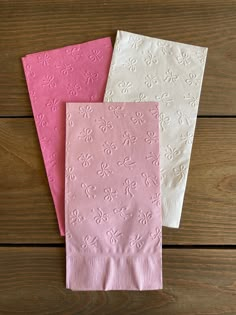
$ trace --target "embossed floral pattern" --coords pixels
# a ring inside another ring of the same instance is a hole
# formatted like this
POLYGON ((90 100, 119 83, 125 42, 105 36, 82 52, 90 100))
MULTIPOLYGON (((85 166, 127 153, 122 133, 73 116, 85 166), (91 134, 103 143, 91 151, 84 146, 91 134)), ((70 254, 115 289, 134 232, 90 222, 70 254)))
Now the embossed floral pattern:
POLYGON ((145 139, 145 142, 149 143, 147 144, 152 144, 157 142, 158 140, 157 133, 156 133, 152 131, 147 131, 147 135, 145 139))
POLYGON ((170 123, 170 117, 169 117, 165 114, 164 113, 160 113, 159 117, 159 121, 161 129, 161 131, 165 131, 167 128, 167 127, 170 123))
POLYGON ((141 236, 138 234, 136 234, 129 242, 130 247, 136 247, 138 250, 141 249, 144 244, 144 241, 142 240, 142 236, 141 236))
POLYGON ((80 216, 80 211, 77 209, 75 209, 71 211, 70 216, 70 222, 72 225, 76 225, 75 224, 83 222, 85 219, 81 214, 80 216))
POLYGON ((157 56, 156 56, 149 50, 148 50, 145 55, 144 62, 145 60, 146 65, 150 66, 155 65, 158 63, 158 59, 157 56))
POLYGON ((76 83, 69 83, 66 88, 67 88, 67 90, 69 94, 69 95, 74 96, 78 96, 78 94, 81 89, 81 87, 76 83))
POLYGON ((102 60, 103 58, 103 57, 100 50, 94 49, 92 49, 90 55, 89 53, 88 58, 93 62, 98 62, 102 60))
POLYGON ((136 68, 137 60, 133 58, 129 58, 126 62, 125 64, 124 62, 124 67, 126 67, 129 71, 134 72, 136 72, 136 68))
POLYGON ((110 188, 106 188, 104 189, 105 197, 104 195, 104 200, 111 202, 112 201, 116 198, 117 198, 117 191, 112 188, 108 187, 110 188))
POLYGON ((142 210, 139 210, 138 221, 140 223, 144 225, 146 225, 148 222, 152 217, 152 212, 150 211, 143 212, 142 210))
POLYGON ((86 142, 91 142, 93 141, 93 137, 92 136, 93 130, 89 128, 85 128, 80 132, 79 139, 83 139, 86 142))
POLYGON ((98 224, 100 224, 108 221, 108 214, 104 212, 101 208, 96 208, 98 209, 92 209, 92 212, 95 212, 96 214, 94 217, 95 222, 98 224))
POLYGON ((182 164, 182 165, 179 166, 173 169, 174 173, 177 177, 180 180, 178 181, 182 181, 184 178, 186 174, 187 170, 186 166, 182 164))
POLYGON ((82 58, 83 55, 81 54, 80 49, 81 51, 80 47, 75 47, 71 48, 67 48, 66 50, 66 54, 70 56, 75 60, 77 60, 81 58, 82 58))
POLYGON ((122 160, 117 162, 118 167, 119 166, 123 166, 124 167, 132 170, 133 168, 134 166, 135 168, 136 163, 134 160, 133 162, 131 158, 127 156, 128 157, 126 157, 122 160))
POLYGON ((84 118, 90 118, 90 115, 93 111, 90 105, 85 105, 87 106, 80 106, 79 108, 79 112, 83 117, 84 118))
POLYGON ((185 133, 187 134, 181 135, 181 139, 183 140, 185 144, 192 144, 193 142, 193 134, 192 134, 189 132, 185 133))
POLYGON ((112 142, 105 141, 103 145, 103 149, 104 153, 108 155, 112 155, 114 151, 118 150, 117 149, 117 146, 112 142))
POLYGON ((160 155, 155 154, 154 152, 150 152, 146 157, 146 160, 150 160, 151 161, 153 165, 158 166, 159 166, 160 162, 160 155))
POLYGON ((107 102, 112 102, 113 100, 113 98, 112 98, 114 94, 115 93, 111 90, 107 90, 105 93, 104 101, 105 100, 107 102))
POLYGON ((82 167, 89 167, 91 164, 92 159, 93 161, 93 156, 91 154, 87 153, 81 153, 79 157, 78 158, 78 159, 81 163, 82 167))
POLYGON ((72 72, 74 69, 71 64, 57 64, 56 67, 61 73, 62 74, 65 76, 68 76, 70 72, 72 72))
POLYGON ((187 103, 193 107, 197 106, 199 101, 199 98, 195 97, 189 93, 183 97, 189 102, 187 103))
POLYGON ((92 199, 96 198, 96 193, 95 195, 96 188, 95 186, 86 184, 87 183, 83 183, 82 182, 81 187, 84 191, 85 194, 87 198, 94 198, 92 199))
POLYGON ((112 173, 112 171, 109 166, 106 162, 102 162, 101 165, 100 169, 97 171, 97 175, 98 175, 103 178, 106 177, 110 176, 112 173))
POLYGON ((183 51, 181 51, 180 56, 179 54, 176 58, 179 64, 182 65, 186 66, 190 64, 191 64, 190 55, 183 51))
POLYGON ((138 99, 133 100, 136 102, 142 102, 147 101, 147 97, 148 96, 144 95, 144 93, 139 93, 138 99))
POLYGON ((145 76, 145 83, 148 88, 152 88, 156 85, 158 84, 158 80, 156 76, 149 74, 145 76))
POLYGON ((120 207, 122 208, 117 208, 113 209, 114 214, 118 214, 122 219, 126 220, 132 217, 132 213, 126 212, 128 211, 127 207, 120 207))
POLYGON ((42 86, 51 88, 55 88, 56 86, 55 79, 53 75, 47 75, 43 78, 42 85, 42 86))
POLYGON ((48 126, 48 123, 46 119, 44 114, 40 113, 41 114, 38 114, 36 118, 38 122, 39 126, 44 127, 48 126))
POLYGON ((120 83, 119 81, 118 87, 119 87, 122 94, 127 94, 131 88, 132 87, 132 83, 131 82, 121 81, 120 83))
POLYGON ((124 108, 120 105, 113 106, 111 105, 108 107, 110 111, 112 111, 116 118, 120 118, 125 116, 123 109, 124 108))
POLYGON ((54 98, 50 100, 46 103, 46 106, 50 108, 52 112, 53 112, 57 111, 59 102, 59 100, 55 98, 54 98))
POLYGON ((50 63, 51 57, 46 53, 43 54, 37 57, 39 63, 44 66, 48 66, 50 63))
POLYGON ((89 71, 84 71, 85 82, 87 85, 92 84, 96 81, 97 81, 98 77, 98 73, 89 71))
POLYGON ((112 125, 111 121, 107 120, 104 119, 104 117, 100 117, 99 121, 98 119, 99 129, 104 133, 105 133, 109 130, 113 129, 113 125, 112 125))
POLYGON ((137 139, 137 136, 136 138, 133 134, 132 136, 128 131, 125 131, 123 135, 123 139, 124 139, 122 143, 124 145, 130 146, 131 145, 136 143, 137 139))
POLYGON ((137 182, 131 180, 127 178, 124 183, 123 185, 125 186, 125 195, 129 196, 130 198, 134 197, 134 195, 133 191, 137 189, 137 182))
POLYGON ((142 173, 141 174, 142 178, 143 177, 145 185, 148 187, 149 187, 153 184, 154 186, 158 186, 158 179, 157 177, 152 175, 148 175, 148 174, 144 172, 142 173))
POLYGON ((83 244, 82 242, 81 248, 84 250, 91 248, 96 248, 98 245, 98 241, 97 237, 89 236, 91 235, 86 235, 83 239, 83 244))
POLYGON ((158 103, 162 105, 162 104, 166 106, 167 107, 171 106, 173 103, 173 99, 171 98, 170 97, 169 93, 165 93, 167 92, 163 93, 159 96, 156 96, 155 98, 158 102, 158 103))
POLYGON ((165 157, 170 160, 173 160, 176 156, 180 155, 181 152, 177 149, 170 146, 172 145, 167 145, 166 149, 165 150, 165 157))
POLYGON ((109 242, 113 245, 114 245, 118 242, 119 238, 124 234, 121 233, 117 230, 113 228, 112 228, 106 232, 107 235, 109 239, 109 242))
POLYGON ((65 174, 66 179, 72 181, 76 180, 76 175, 74 173, 74 168, 72 167, 68 167, 66 170, 66 176, 65 174))
POLYGON ((164 81, 168 83, 175 83, 179 78, 179 76, 178 75, 173 73, 173 71, 172 71, 169 69, 168 69, 165 74, 165 76, 164 81))
POLYGON ((144 114, 140 112, 136 112, 134 116, 131 117, 131 121, 136 125, 142 125, 146 122, 144 118, 144 114))
POLYGON ((198 86, 200 84, 200 80, 199 80, 197 75, 194 73, 189 73, 189 75, 187 79, 185 79, 185 81, 188 85, 192 86, 193 85, 198 86))
POLYGON ((154 204, 154 205, 159 207, 161 204, 160 197, 160 193, 156 193, 152 196, 151 197, 152 204, 154 204))

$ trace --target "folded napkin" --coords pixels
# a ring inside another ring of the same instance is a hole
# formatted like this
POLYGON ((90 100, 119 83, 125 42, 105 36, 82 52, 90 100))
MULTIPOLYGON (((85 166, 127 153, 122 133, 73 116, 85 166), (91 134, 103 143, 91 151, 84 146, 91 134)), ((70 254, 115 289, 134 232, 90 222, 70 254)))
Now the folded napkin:
POLYGON ((129 101, 133 102, 158 101, 160 105, 160 115, 154 105, 152 109, 152 116, 160 119, 160 162, 163 222, 163 226, 174 227, 179 227, 190 159, 199 102, 201 88, 207 52, 207 48, 183 44, 139 35, 121 31, 118 31, 113 54, 109 77, 106 88, 105 101, 110 102, 129 101))
POLYGON ((66 205, 65 209, 66 229, 67 288, 74 290, 150 290, 162 288, 162 252, 159 167, 159 146, 158 103, 67 103, 66 144, 66 205), (157 115, 152 114, 154 107, 157 115))
POLYGON ((22 58, 26 78, 33 112, 44 161, 50 187, 56 211, 61 235, 64 235, 64 191, 65 129, 65 101, 102 101, 112 52, 111 41, 109 37, 85 43, 28 55, 22 58))

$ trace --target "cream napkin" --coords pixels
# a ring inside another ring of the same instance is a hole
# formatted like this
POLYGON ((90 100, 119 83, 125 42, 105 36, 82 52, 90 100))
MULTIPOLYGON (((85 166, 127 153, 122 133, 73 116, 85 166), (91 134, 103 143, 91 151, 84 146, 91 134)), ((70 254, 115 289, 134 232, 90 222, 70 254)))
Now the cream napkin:
POLYGON ((198 108, 201 89, 207 53, 207 48, 183 44, 144 36, 122 31, 118 31, 104 100, 107 102, 133 102, 158 101, 160 105, 160 115, 154 105, 151 111, 153 116, 160 120, 160 145, 161 191, 163 219, 163 226, 178 228, 180 221, 186 185, 198 108))

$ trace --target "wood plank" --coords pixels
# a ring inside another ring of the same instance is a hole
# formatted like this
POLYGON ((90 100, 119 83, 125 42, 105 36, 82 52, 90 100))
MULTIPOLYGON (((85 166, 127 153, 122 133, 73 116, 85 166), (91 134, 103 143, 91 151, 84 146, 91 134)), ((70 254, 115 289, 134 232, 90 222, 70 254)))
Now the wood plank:
POLYGON ((1 95, 0 108, 0 115, 32 115, 20 59, 25 54, 82 42, 105 36, 111 36, 114 41, 116 29, 121 29, 161 38, 209 47, 209 51, 200 108, 201 115, 236 115, 236 91, 235 87, 236 79, 236 61, 234 52, 236 48, 236 1, 211 0, 207 1, 169 0, 164 1, 160 0, 133 0, 129 3, 125 0, 96 1, 76 0, 46 0, 42 1, 32 0, 14 1, 2 0, 0 14, 0 91, 1 95))
MULTIPOLYGON (((235 231, 236 221, 236 119, 231 118, 219 119, 199 118, 197 124, 196 135, 194 141, 191 164, 180 230, 164 228, 164 244, 236 244, 236 235, 235 231)), ((59 237, 56 218, 48 186, 38 142, 33 120, 32 118, 10 119, 0 119, 0 163, 1 167, 0 188, 0 243, 64 243, 63 238, 59 237)))
POLYGON ((164 290, 158 291, 116 291, 74 292, 65 289, 65 260, 63 248, 22 248, 0 248, 0 314, 28 314, 32 315, 43 314, 70 315, 74 314, 87 315, 97 314, 108 315, 134 314, 147 315, 161 314, 170 315, 208 315, 236 315, 236 305, 235 301, 236 291, 236 250, 165 249, 163 255, 164 290))

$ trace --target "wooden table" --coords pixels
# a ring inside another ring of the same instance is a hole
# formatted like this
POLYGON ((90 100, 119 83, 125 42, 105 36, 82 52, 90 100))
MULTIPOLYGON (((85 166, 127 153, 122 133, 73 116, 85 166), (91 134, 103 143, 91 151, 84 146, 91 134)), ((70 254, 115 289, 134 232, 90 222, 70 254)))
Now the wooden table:
POLYGON ((0 162, 1 169, 0 184, 0 314, 58 314, 108 315, 131 314, 152 315, 157 314, 172 315, 236 315, 236 90, 236 1, 210 0, 206 1, 170 0, 90 0, 34 0, 1 0, 0 5, 0 162), (163 261, 164 291, 136 292, 72 292, 65 289, 65 260, 64 239, 59 236, 55 214, 46 178, 20 59, 24 54, 82 42, 110 35, 114 41, 117 28, 150 36, 209 47, 208 56, 199 113, 181 225, 180 230, 164 229, 163 261))

